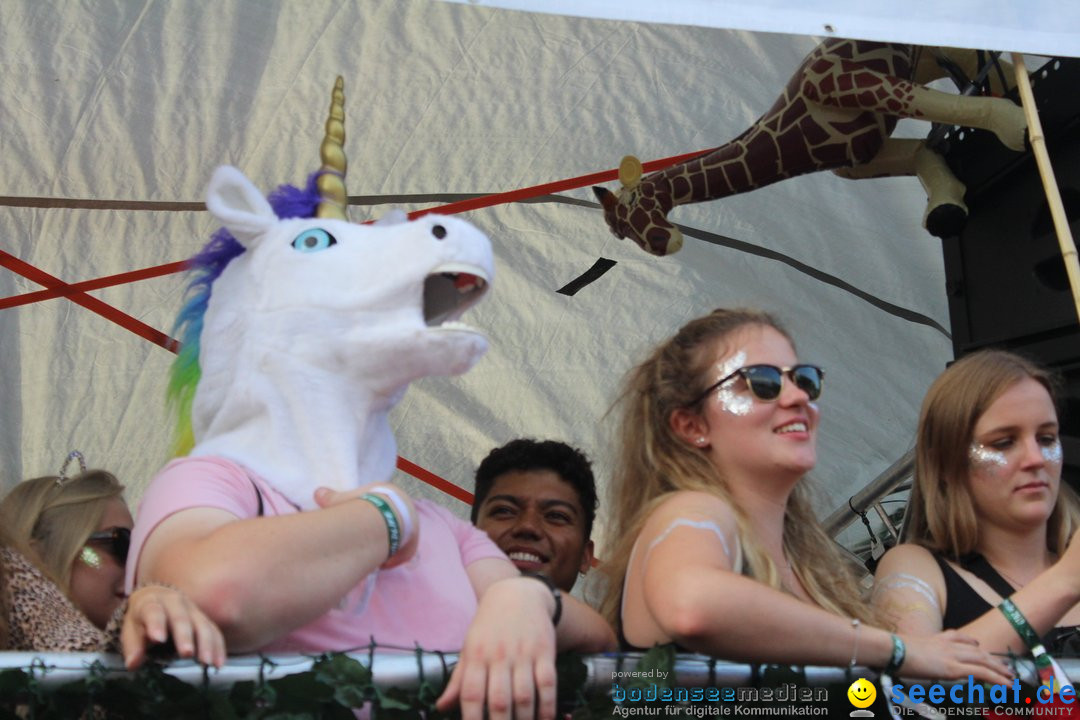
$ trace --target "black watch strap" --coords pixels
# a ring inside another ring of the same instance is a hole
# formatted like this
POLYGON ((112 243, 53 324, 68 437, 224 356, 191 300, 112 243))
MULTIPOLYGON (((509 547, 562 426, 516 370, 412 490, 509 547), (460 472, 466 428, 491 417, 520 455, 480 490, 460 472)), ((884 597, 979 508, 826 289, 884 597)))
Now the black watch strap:
POLYGON ((555 603, 555 609, 552 618, 553 626, 557 627, 562 613, 562 605, 561 592, 547 576, 537 573, 523 573, 523 576, 533 578, 545 584, 551 592, 555 603))

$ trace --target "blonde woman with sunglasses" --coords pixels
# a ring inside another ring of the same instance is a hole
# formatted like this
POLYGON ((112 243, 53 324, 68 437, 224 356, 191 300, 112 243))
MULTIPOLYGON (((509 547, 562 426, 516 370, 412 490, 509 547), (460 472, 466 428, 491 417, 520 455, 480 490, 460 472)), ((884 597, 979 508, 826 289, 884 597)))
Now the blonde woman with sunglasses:
POLYGON ((803 477, 815 466, 819 400, 824 374, 818 367, 800 362, 790 337, 771 316, 756 310, 718 310, 690 322, 629 373, 621 399, 622 414, 616 470, 610 489, 609 556, 604 565, 611 578, 604 608, 628 648, 645 648, 662 643, 735 661, 833 665, 859 664, 922 677, 958 678, 970 675, 994 683, 1008 682, 1006 667, 955 631, 928 637, 892 634, 875 626, 875 616, 861 600, 847 562, 813 517, 803 477))
MULTIPOLYGON (((225 659, 224 641, 217 627, 176 589, 150 584, 124 596, 124 570, 133 520, 122 495, 124 487, 108 471, 83 469, 79 474, 41 477, 21 482, 0 503, 0 525, 6 536, 0 539, 0 558, 3 568, 3 602, 6 649, 28 651, 122 651, 129 668, 144 661, 148 647, 171 639, 179 655, 220 667, 225 659)), ((69 459, 82 458, 75 452, 69 459)))
POLYGON ((908 505, 906 542, 890 550, 878 565, 873 599, 876 606, 907 632, 927 634, 946 628, 960 628, 993 652, 1026 654, 1028 639, 1037 638, 1049 653, 1076 656, 1080 649, 1080 544, 1068 542, 1080 524, 1080 510, 1075 493, 1062 481, 1063 457, 1055 398, 1055 384, 1047 370, 1014 353, 985 349, 958 360, 933 383, 922 405, 916 443, 915 483, 908 505))

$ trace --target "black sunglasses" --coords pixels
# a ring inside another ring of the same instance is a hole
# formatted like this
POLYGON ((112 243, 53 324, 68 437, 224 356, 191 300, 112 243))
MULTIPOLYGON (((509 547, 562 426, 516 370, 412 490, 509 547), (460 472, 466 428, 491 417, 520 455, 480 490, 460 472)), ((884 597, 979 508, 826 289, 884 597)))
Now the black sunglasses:
POLYGON ((740 368, 712 384, 695 398, 689 405, 695 405, 719 387, 736 376, 741 376, 746 382, 752 394, 761 401, 772 401, 778 398, 781 392, 783 379, 785 375, 801 390, 806 393, 811 401, 818 399, 821 395, 824 372, 819 366, 802 364, 784 368, 765 364, 758 364, 740 368))
POLYGON ((126 563, 130 545, 131 529, 122 527, 115 527, 111 529, 93 533, 86 539, 88 543, 92 542, 101 543, 114 558, 122 565, 126 563))

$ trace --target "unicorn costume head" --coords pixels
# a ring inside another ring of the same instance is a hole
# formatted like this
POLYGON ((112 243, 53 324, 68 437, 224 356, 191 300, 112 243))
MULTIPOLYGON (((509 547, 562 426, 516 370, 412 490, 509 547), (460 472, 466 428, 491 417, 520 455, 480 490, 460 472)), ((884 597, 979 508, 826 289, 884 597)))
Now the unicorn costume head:
POLYGON ((485 336, 456 320, 485 294, 494 274, 491 245, 485 235, 465 220, 431 214, 411 222, 399 211, 372 225, 352 224, 346 218, 343 81, 338 78, 321 153, 323 165, 303 190, 285 186, 266 198, 234 167, 218 167, 208 185, 207 208, 224 226, 191 264, 196 270, 191 296, 178 321, 184 345, 174 365, 169 395, 179 414, 177 451, 228 457, 258 473, 298 506, 311 509, 316 486, 349 489, 391 477, 397 450, 387 416, 412 380, 426 376, 461 374, 470 368, 488 348, 485 336))

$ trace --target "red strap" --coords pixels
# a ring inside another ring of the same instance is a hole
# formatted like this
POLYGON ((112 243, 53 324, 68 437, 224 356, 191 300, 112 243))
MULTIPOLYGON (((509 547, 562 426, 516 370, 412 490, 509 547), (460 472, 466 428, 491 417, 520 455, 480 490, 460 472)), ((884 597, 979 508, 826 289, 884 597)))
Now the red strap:
MULTIPOLYGON (((414 219, 430 213, 453 214, 501 204, 516 202, 577 188, 611 181, 618 178, 618 169, 604 171, 525 188, 468 199, 409 213, 409 218, 414 219)), ((643 163, 643 172, 652 172, 703 155, 711 150, 704 150, 651 161, 643 163)))
MULTIPOLYGON (((75 283, 69 284, 0 249, 0 264, 48 289, 0 299, 0 310, 55 298, 64 297, 110 320, 141 337, 174 353, 179 351, 180 343, 166 334, 107 304, 85 293, 89 291, 180 272, 187 268, 187 261, 181 261, 75 283)), ((618 169, 613 169, 535 186, 474 198, 409 213, 411 220, 430 213, 453 214, 496 205, 525 200, 590 185, 612 181, 618 177, 618 169)), ((398 455, 397 468, 471 506, 473 494, 398 455)), ((643 163, 644 172, 652 172, 700 156, 710 150, 704 150, 643 163)))
POLYGON ((149 341, 175 353, 179 350, 180 344, 168 335, 105 303, 82 292, 72 290, 70 285, 0 249, 0 265, 5 267, 45 287, 59 291, 59 294, 67 296, 71 301, 92 311, 149 341))
MULTIPOLYGON (((487 195, 416 211, 408 215, 413 219, 430 213, 453 214, 495 205, 520 201, 617 179, 618 169, 613 169, 521 189, 487 195)), ((72 298, 84 292, 180 272, 188 268, 185 260, 75 283, 70 285, 53 278, 51 283, 39 282, 51 289, 22 294, 0 299, 0 310, 64 296, 72 298)), ((699 156, 711 150, 704 150, 650 161, 643 164, 643 172, 652 172, 699 156)), ((4 265, 14 270, 12 266, 0 261, 4 265)), ((25 268, 34 269, 26 263, 25 268)), ((37 280, 21 272, 24 276, 37 280)))
POLYGON ((458 499, 471 506, 474 497, 472 493, 454 484, 398 455, 397 467, 404 472, 458 499))
POLYGON ((58 281, 58 285, 51 289, 36 291, 0 299, 0 310, 64 296, 68 296, 128 283, 181 272, 187 269, 187 261, 180 261, 166 264, 69 284, 58 281))

